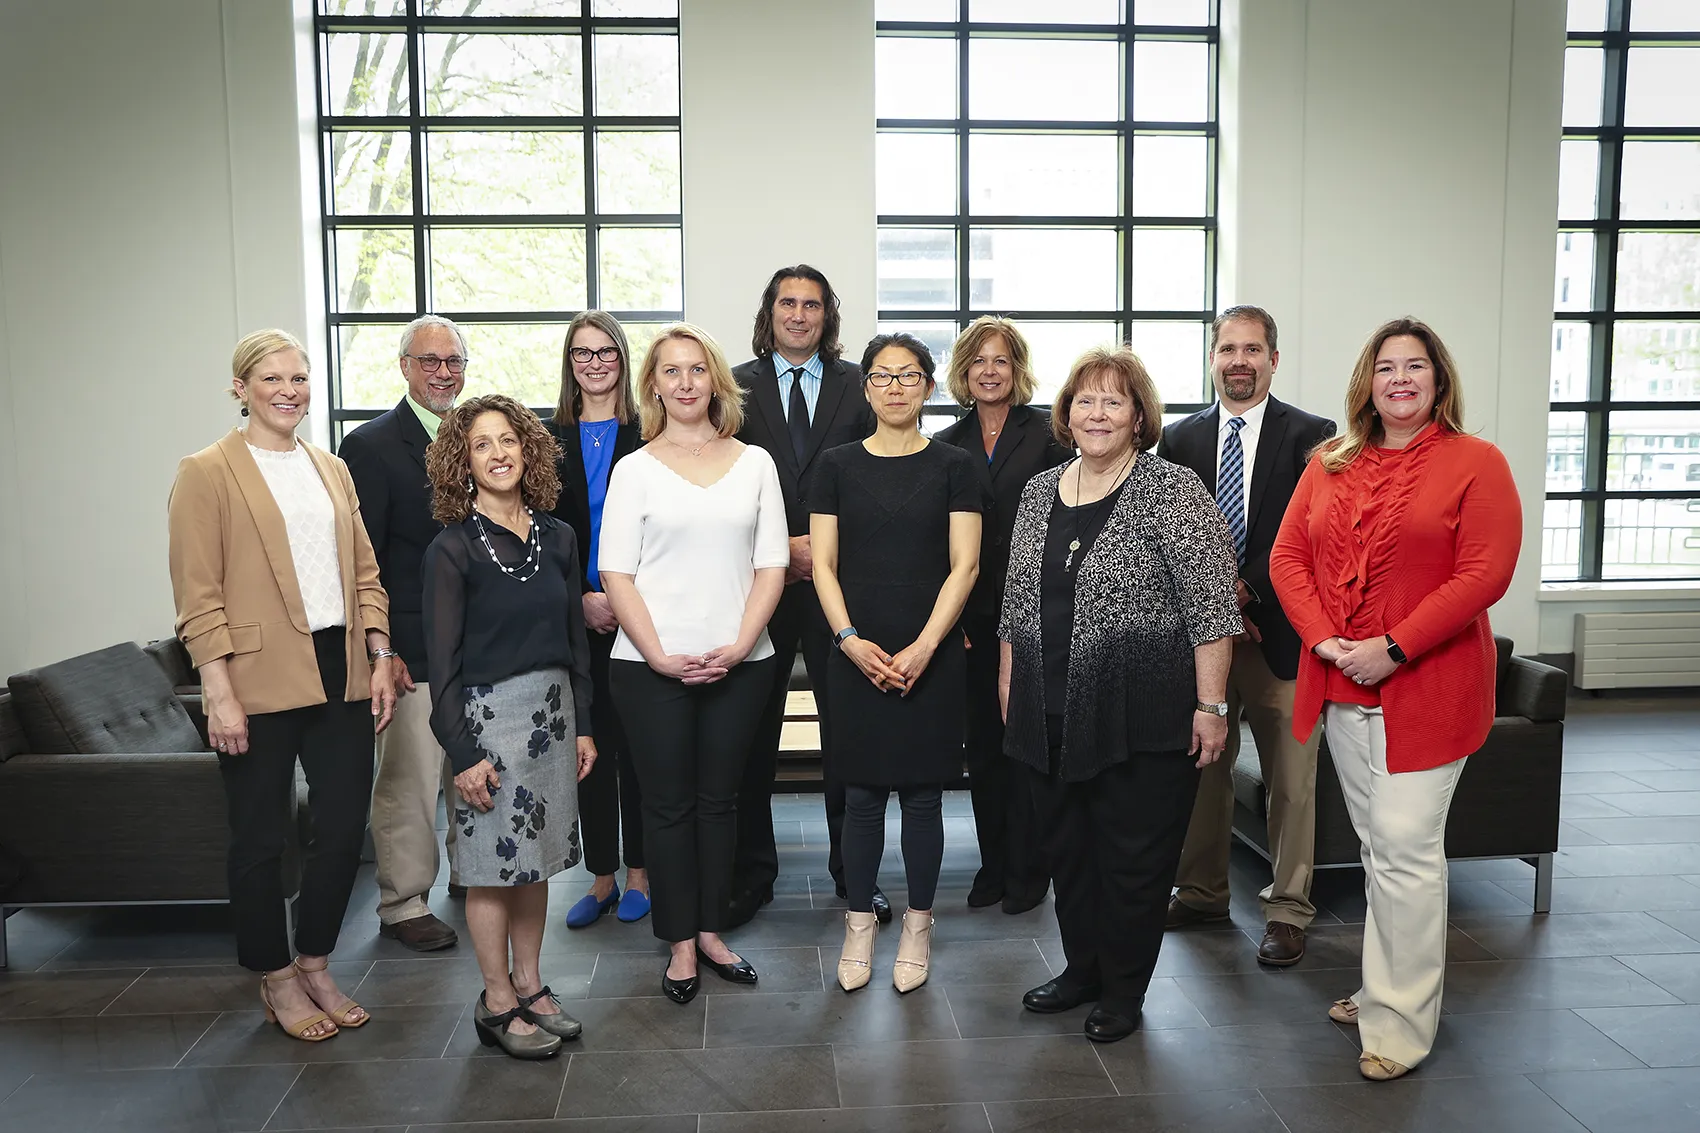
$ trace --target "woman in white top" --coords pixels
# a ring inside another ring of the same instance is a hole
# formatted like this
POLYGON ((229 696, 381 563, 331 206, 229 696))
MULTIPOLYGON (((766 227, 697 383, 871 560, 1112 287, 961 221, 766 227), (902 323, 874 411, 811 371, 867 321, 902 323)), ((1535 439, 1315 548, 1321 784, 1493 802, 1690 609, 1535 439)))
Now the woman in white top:
POLYGON ((662 983, 666 996, 683 1005, 695 997, 702 964, 726 980, 753 985, 757 973, 719 939, 732 878, 738 786, 775 664, 766 626, 780 597, 790 553, 778 474, 767 451, 738 442, 742 394, 718 345, 701 329, 679 323, 664 330, 651 346, 635 385, 646 446, 615 466, 604 507, 599 554, 600 576, 620 627, 610 662, 610 690, 625 726, 640 787, 655 936, 672 946, 662 983))
POLYGON ((268 1017, 296 1039, 318 1042, 369 1021, 365 1011, 339 991, 327 969, 359 865, 373 774, 373 735, 388 725, 395 699, 394 651, 389 648, 388 604, 349 473, 340 459, 295 438, 310 402, 309 363, 298 339, 271 329, 244 337, 233 355, 233 392, 248 424, 181 462, 169 503, 169 563, 176 604, 176 631, 199 670, 210 742, 217 753, 230 816, 229 886, 240 964, 265 974, 260 991, 268 1017), (295 914, 294 959, 286 924, 282 858, 293 817, 297 758, 310 785, 314 836, 305 853, 295 914))

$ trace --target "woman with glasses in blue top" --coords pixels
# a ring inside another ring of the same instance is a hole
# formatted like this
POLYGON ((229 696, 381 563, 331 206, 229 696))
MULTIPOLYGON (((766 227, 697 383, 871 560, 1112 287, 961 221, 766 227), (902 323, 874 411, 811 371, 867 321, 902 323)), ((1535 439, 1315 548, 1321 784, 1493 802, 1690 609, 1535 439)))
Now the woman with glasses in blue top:
POLYGON ((553 514, 573 527, 581 549, 583 614, 588 631, 594 696, 591 713, 600 758, 577 788, 585 867, 594 875, 592 889, 567 912, 566 923, 571 930, 590 926, 611 910, 625 923, 640 921, 650 912, 649 883, 645 869, 640 794, 624 730, 608 689, 609 659, 619 625, 601 585, 598 563, 603 505, 614 465, 643 444, 630 389, 630 352, 623 326, 609 313, 592 309, 578 314, 568 326, 563 347, 561 393, 549 428, 560 444, 560 497, 553 514), (616 883, 622 843, 627 870, 624 894, 616 883))
POLYGON ((927 439, 918 428, 921 412, 934 390, 934 362, 926 346, 909 334, 874 337, 863 356, 864 392, 877 420, 873 436, 822 453, 807 495, 816 589, 839 653, 829 664, 825 691, 831 724, 822 745, 833 776, 846 786, 846 817, 842 843, 849 908, 837 980, 847 992, 868 984, 877 922, 871 901, 883 852, 886 805, 893 790, 899 795, 908 900, 891 980, 899 992, 912 991, 928 979, 933 904, 943 854, 942 786, 962 774, 966 667, 964 635, 958 623, 978 573, 982 516, 987 500, 984 474, 967 451, 927 439))

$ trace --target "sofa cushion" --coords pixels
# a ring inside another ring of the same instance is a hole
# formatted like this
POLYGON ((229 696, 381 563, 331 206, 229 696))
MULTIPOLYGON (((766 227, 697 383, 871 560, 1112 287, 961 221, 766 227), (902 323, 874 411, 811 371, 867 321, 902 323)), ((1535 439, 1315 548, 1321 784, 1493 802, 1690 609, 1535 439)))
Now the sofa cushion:
POLYGON ((8 691, 0 690, 0 763, 12 756, 23 753, 28 750, 27 739, 8 691))
POLYGON ((1497 652, 1495 676, 1495 691, 1504 689, 1507 676, 1514 650, 1514 643, 1510 638, 1495 634, 1494 638, 1497 652))
POLYGON ((204 750, 204 745, 164 671, 134 643, 123 643, 10 677, 7 682, 14 706, 33 755, 187 752, 204 750))

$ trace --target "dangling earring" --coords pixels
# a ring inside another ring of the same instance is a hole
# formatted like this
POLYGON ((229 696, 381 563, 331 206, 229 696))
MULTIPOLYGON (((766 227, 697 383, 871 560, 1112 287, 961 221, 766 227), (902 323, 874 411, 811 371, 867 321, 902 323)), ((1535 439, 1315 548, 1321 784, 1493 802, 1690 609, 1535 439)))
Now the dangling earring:
POLYGON ((244 402, 239 414, 243 417, 247 417, 250 415, 248 406, 244 402))
POLYGON ((474 479, 469 472, 466 482, 466 491, 469 497, 474 497, 476 493, 476 487, 474 479))

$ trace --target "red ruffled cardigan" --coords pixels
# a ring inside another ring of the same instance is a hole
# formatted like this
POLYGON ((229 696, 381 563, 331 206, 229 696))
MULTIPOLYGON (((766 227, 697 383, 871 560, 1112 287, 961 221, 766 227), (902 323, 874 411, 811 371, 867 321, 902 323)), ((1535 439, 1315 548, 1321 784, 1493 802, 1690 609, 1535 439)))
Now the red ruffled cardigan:
POLYGON ((1504 455, 1488 441, 1430 426, 1401 451, 1369 447, 1345 469, 1330 474, 1313 458, 1292 497, 1270 556, 1270 575, 1281 605, 1303 642, 1295 701, 1294 734, 1308 740, 1327 700, 1376 704, 1377 696, 1359 697, 1348 681, 1333 689, 1328 676, 1339 672, 1311 652, 1318 643, 1337 635, 1362 641, 1390 633, 1410 660, 1375 688, 1384 713, 1388 770, 1395 773, 1433 768, 1474 754, 1486 739, 1494 717, 1496 651, 1486 611, 1508 588, 1520 549, 1522 518, 1517 490, 1504 455))

